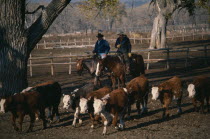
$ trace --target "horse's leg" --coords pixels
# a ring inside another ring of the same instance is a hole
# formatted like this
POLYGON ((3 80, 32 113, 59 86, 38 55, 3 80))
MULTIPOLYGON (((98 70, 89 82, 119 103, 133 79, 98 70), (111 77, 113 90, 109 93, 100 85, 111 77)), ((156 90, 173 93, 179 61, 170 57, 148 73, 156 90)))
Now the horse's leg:
POLYGON ((124 75, 122 75, 120 76, 120 80, 123 88, 124 87, 126 86, 125 83, 125 79, 124 75))
POLYGON ((112 89, 116 89, 116 79, 112 74, 111 78, 112 82, 112 89))

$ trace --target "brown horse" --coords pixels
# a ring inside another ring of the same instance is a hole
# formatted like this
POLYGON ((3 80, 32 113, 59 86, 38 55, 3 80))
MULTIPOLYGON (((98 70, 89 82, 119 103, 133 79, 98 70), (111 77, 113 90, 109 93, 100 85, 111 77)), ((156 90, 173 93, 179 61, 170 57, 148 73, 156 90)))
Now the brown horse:
POLYGON ((125 87, 125 64, 124 64, 119 56, 107 56, 106 58, 102 59, 100 59, 97 65, 96 72, 96 76, 94 82, 96 83, 98 81, 100 74, 101 76, 102 71, 106 70, 110 73, 110 77, 112 82, 112 88, 115 89, 116 89, 116 80, 118 80, 118 88, 120 88, 120 82, 122 87, 125 87))
POLYGON ((94 76, 95 74, 96 68, 98 61, 96 58, 85 58, 87 59, 83 59, 77 60, 76 65, 77 73, 81 76, 84 69, 85 69, 89 72, 91 76, 94 76))

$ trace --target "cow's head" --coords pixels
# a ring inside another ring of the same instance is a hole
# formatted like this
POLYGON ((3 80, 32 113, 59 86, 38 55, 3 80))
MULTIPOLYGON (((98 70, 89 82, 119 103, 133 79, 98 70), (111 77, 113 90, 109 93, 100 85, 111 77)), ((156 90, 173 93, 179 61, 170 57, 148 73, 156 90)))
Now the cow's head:
POLYGON ((9 98, 1 98, 0 101, 0 113, 5 113, 9 111, 11 103, 12 103, 12 97, 7 97, 9 98))
POLYGON ((72 92, 71 92, 70 96, 69 94, 65 95, 64 94, 63 100, 63 104, 64 104, 63 108, 65 109, 69 109, 73 102, 74 96, 75 98, 75 93, 78 92, 79 89, 76 89, 72 92))
POLYGON ((84 98, 80 98, 80 102, 79 105, 80 109, 80 113, 84 114, 88 112, 88 99, 84 98))
POLYGON ((98 115, 102 112, 103 112, 107 103, 107 101, 110 97, 110 95, 109 94, 105 95, 102 99, 97 99, 95 96, 93 105, 94 109, 94 114, 97 115, 98 115))
POLYGON ((80 76, 82 75, 83 67, 83 59, 79 59, 81 60, 77 60, 76 64, 76 68, 77 72, 80 76))
POLYGON ((152 87, 152 98, 153 100, 157 100, 159 96, 160 92, 159 94, 160 91, 158 87, 152 87))
POLYGON ((189 94, 189 97, 192 98, 194 97, 196 93, 195 86, 194 84, 189 84, 187 89, 189 94))

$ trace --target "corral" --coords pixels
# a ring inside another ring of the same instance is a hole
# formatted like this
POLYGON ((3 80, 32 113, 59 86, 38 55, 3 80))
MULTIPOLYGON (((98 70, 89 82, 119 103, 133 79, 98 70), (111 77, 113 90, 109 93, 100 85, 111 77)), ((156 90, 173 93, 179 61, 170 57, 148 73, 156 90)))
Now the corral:
MULTIPOLYGON (((108 134, 105 138, 210 138, 210 128, 209 130, 210 122, 209 113, 201 114, 193 112, 193 107, 190 100, 187 96, 187 85, 184 89, 184 97, 182 102, 183 114, 179 116, 176 114, 175 103, 172 102, 172 108, 171 112, 172 116, 167 120, 161 119, 161 105, 159 101, 151 101, 151 94, 149 94, 148 109, 149 113, 141 117, 137 117, 137 111, 132 111, 131 116, 133 120, 126 120, 125 124, 126 126, 124 131, 117 131, 112 127, 108 128, 107 132, 108 134)), ((205 46, 209 49, 210 43, 209 39, 205 40, 201 40, 184 42, 174 42, 169 44, 172 48, 177 48, 177 52, 172 53, 171 58, 181 58, 181 60, 175 61, 170 60, 170 68, 167 70, 166 61, 162 61, 150 64, 150 69, 146 71, 146 75, 149 79, 151 89, 151 85, 156 85, 165 80, 175 75, 180 77, 185 80, 191 81, 196 76, 201 75, 210 76, 209 50, 206 53, 206 59, 202 59, 205 54, 205 46), (199 45, 203 51, 191 51, 186 59, 186 55, 187 51, 178 51, 179 49, 186 50, 190 47, 194 47, 191 49, 196 49, 199 45), (184 65, 188 59, 188 66, 184 65), (200 57, 201 59, 195 58, 200 57)), ((0 134, 1 138, 102 138, 101 132, 102 130, 102 125, 92 131, 90 128, 91 123, 87 115, 84 115, 85 119, 83 125, 75 128, 71 126, 73 119, 73 113, 71 110, 68 112, 62 109, 62 102, 59 109, 61 114, 61 120, 59 123, 55 123, 50 127, 45 130, 41 130, 42 125, 40 121, 36 122, 35 123, 34 131, 30 133, 18 133, 12 129, 12 126, 10 122, 10 114, 0 115, 0 134)), ((78 76, 73 65, 71 74, 69 74, 69 64, 65 65, 58 64, 54 68, 54 76, 51 75, 51 66, 39 66, 33 67, 33 76, 30 78, 30 72, 28 72, 29 86, 35 85, 42 82, 52 80, 58 81, 62 86, 62 92, 67 93, 74 90, 75 88, 80 87, 92 80, 90 75, 85 73, 81 76, 78 76)), ((69 55, 70 53, 73 55, 78 52, 82 54, 93 49, 88 47, 83 49, 79 48, 65 49, 35 49, 32 54, 32 56, 46 56, 51 53, 54 56, 69 55)), ((151 59, 163 59, 167 57, 167 53, 153 52, 150 56, 151 59)), ((69 57, 52 61, 57 63, 61 62, 70 61, 69 57)), ((143 50, 146 46, 146 44, 138 45, 134 45, 133 50, 138 50, 140 45, 143 50)), ((25 131, 29 123, 28 117, 24 122, 23 131, 25 131)), ((35 61, 32 63, 47 63, 51 61, 43 59, 40 61, 35 61)), ((148 52, 139 52, 143 55, 144 59, 148 59, 148 52)), ((108 84, 106 78, 103 79, 103 84, 108 84)), ((127 82, 132 79, 129 75, 127 78, 127 82)))

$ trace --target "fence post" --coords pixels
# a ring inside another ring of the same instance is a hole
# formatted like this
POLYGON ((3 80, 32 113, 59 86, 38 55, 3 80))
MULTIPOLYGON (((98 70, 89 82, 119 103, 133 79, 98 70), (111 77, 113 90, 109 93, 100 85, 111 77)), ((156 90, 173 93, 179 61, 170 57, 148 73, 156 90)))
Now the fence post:
POLYGON ((72 60, 71 59, 71 54, 70 52, 69 64, 69 74, 71 74, 71 68, 72 70, 71 63, 72 60))
POLYGON ((183 42, 185 38, 184 37, 184 32, 182 35, 183 40, 183 42))
POLYGON ((135 34, 134 37, 134 44, 136 44, 135 38, 135 34))
POLYGON ((53 55, 51 51, 50 53, 51 65, 51 73, 52 77, 54 74, 54 70, 53 59, 53 55))
POLYGON ((207 54, 207 45, 204 46, 205 59, 205 65, 208 65, 207 54))
POLYGON ((89 46, 91 44, 90 39, 89 37, 89 46))
POLYGON ((44 49, 46 49, 46 43, 44 39, 44 49))
POLYGON ((76 46, 76 39, 74 39, 74 42, 76 46))
POLYGON ((60 38, 60 48, 62 45, 61 39, 60 38))
POLYGON ((186 51, 187 53, 186 54, 185 67, 186 69, 188 65, 189 52, 189 48, 188 47, 186 51))
POLYGON ((167 59, 166 68, 169 69, 170 68, 169 63, 169 52, 170 52, 168 47, 167 52, 167 59))
POLYGON ((32 55, 30 54, 29 62, 30 68, 30 76, 32 77, 33 76, 32 69, 32 55))
POLYGON ((141 45, 143 43, 142 34, 141 36, 141 45))
POLYGON ((69 38, 67 41, 67 46, 69 46, 69 38))
POLYGON ((149 69, 150 59, 150 50, 148 53, 148 58, 147 67, 147 71, 149 69))
POLYGON ((202 37, 202 41, 204 38, 204 37, 203 33, 201 33, 202 37))

